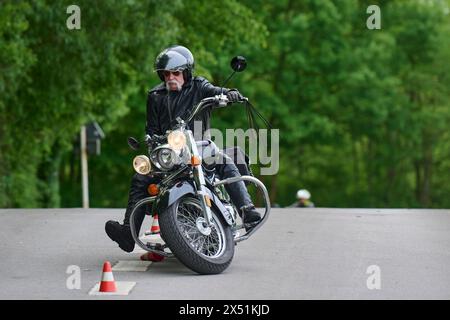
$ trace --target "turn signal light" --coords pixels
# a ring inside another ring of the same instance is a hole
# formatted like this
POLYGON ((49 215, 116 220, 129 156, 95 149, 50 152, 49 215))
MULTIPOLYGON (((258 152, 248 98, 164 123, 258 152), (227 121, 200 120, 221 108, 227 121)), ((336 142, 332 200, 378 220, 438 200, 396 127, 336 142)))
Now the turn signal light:
POLYGON ((148 193, 152 196, 154 196, 158 194, 159 194, 159 188, 157 184, 150 184, 147 189, 148 193))
POLYGON ((196 156, 192 156, 191 159, 191 165, 194 166, 198 166, 202 163, 201 162, 200 158, 196 156))

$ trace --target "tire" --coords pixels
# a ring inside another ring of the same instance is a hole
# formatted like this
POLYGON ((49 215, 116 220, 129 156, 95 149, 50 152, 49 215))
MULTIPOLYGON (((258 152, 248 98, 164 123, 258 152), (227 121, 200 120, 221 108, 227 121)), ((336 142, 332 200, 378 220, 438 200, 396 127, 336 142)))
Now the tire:
POLYGON ((213 223, 211 227, 211 231, 209 235, 205 235, 201 233, 198 225, 204 220, 203 215, 203 211, 199 200, 191 196, 186 196, 179 199, 160 214, 159 221, 161 232, 164 236, 164 240, 177 259, 190 269, 200 274, 218 274, 224 271, 230 264, 233 258, 235 246, 231 228, 217 212, 212 206, 211 211, 213 218, 213 223))

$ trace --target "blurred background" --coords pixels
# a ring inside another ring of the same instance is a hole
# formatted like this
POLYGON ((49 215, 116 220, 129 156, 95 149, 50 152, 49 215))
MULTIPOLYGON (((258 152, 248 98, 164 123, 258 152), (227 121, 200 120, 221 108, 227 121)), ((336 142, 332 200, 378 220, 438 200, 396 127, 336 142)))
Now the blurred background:
MULTIPOLYGON (((298 189, 308 188, 317 207, 405 207, 450 208, 450 1, 428 0, 387 1, 327 0, 166 0, 32 1, 0 0, 0 207, 82 207, 79 136, 81 126, 95 120, 104 131, 100 155, 89 155, 90 207, 125 207, 133 169, 131 163, 136 154, 126 144, 127 136, 144 137, 147 91, 160 82, 153 70, 155 56, 168 45, 177 44, 189 47, 196 58, 196 75, 201 75, 219 85, 230 73, 229 60, 238 53, 248 60, 248 69, 233 79, 228 86, 238 88, 280 132, 280 169, 277 175, 260 177, 257 165, 251 169, 266 184, 273 202, 283 207, 293 203, 298 189), (68 30, 66 8, 73 3, 81 8, 81 30, 68 30), (381 30, 369 30, 366 25, 368 6, 374 4, 381 8, 381 30)), ((218 128, 247 128, 245 109, 237 107, 216 111, 211 126, 218 128)))

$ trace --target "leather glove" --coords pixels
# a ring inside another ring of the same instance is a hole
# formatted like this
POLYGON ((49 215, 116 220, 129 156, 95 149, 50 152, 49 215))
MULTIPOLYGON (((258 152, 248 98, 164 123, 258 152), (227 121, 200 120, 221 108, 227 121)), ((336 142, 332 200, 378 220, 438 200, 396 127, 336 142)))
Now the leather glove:
POLYGON ((238 90, 231 90, 229 91, 228 91, 227 95, 226 95, 230 102, 238 102, 242 100, 244 98, 238 90))

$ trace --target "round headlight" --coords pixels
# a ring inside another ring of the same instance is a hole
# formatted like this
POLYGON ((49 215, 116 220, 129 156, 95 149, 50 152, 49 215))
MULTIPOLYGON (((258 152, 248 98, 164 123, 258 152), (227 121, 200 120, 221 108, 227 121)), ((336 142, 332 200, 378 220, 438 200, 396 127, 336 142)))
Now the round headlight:
POLYGON ((159 150, 156 156, 157 163, 161 166, 161 169, 165 170, 169 170, 173 168, 174 165, 178 163, 179 158, 173 150, 169 148, 163 148, 159 150))
POLYGON ((150 161, 148 157, 144 155, 137 155, 133 160, 133 167, 136 172, 142 175, 146 175, 150 173, 151 169, 151 165, 150 161))
POLYGON ((168 143, 173 150, 178 151, 182 150, 186 144, 186 138, 185 134, 181 131, 179 130, 175 130, 170 133, 167 138, 168 139, 168 143))

